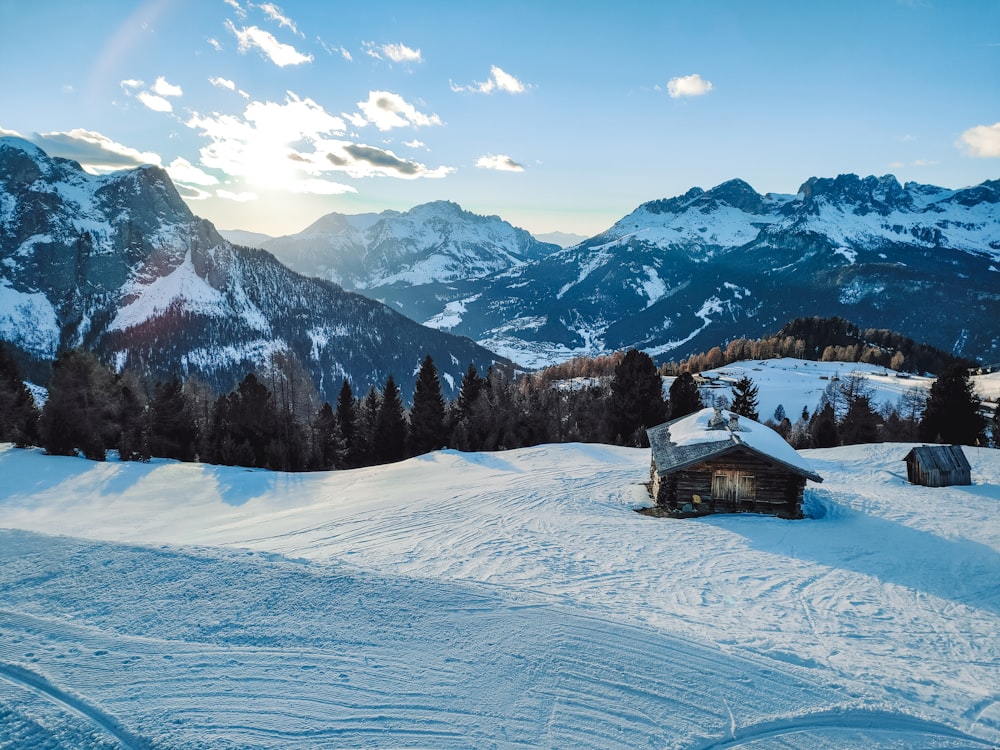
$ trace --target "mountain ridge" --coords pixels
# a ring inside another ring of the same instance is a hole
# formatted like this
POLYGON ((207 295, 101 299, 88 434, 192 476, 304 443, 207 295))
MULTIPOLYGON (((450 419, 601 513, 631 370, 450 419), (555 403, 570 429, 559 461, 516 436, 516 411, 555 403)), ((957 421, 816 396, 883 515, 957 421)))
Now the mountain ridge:
POLYGON ((174 373, 197 375, 222 393, 278 353, 288 353, 307 371, 324 399, 333 401, 344 377, 359 390, 381 385, 389 374, 395 374, 405 392, 424 355, 430 354, 438 365, 445 393, 451 394, 470 363, 484 370, 501 359, 467 339, 427 329, 377 301, 349 292, 335 284, 294 273, 266 251, 242 248, 225 241, 211 223, 192 214, 162 168, 148 166, 99 176, 86 174, 74 161, 50 159, 39 149, 18 139, 2 138, 0 142, 0 335, 33 362, 43 362, 72 347, 90 348, 116 367, 163 379, 174 373))

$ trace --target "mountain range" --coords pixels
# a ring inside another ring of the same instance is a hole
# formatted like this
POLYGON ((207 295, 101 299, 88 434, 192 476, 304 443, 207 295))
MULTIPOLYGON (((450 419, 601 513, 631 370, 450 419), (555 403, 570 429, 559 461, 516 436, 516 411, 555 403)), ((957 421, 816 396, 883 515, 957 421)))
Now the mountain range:
POLYGON ((295 273, 266 252, 231 245, 210 223, 191 214, 164 170, 151 166, 100 176, 89 175, 74 161, 50 157, 27 141, 0 137, 0 338, 12 344, 29 374, 36 374, 63 349, 80 346, 94 351, 106 362, 156 378, 196 375, 222 393, 273 358, 295 362, 309 374, 322 397, 333 402, 345 377, 360 391, 381 385, 393 373, 405 395, 412 390, 413 378, 426 354, 430 354, 438 367, 445 393, 451 395, 471 362, 482 371, 501 360, 473 341, 422 326, 380 303, 323 280, 295 273))
POLYGON ((1000 180, 958 190, 898 181, 892 176, 810 178, 793 194, 760 194, 741 179, 643 204, 605 232, 568 247, 540 241, 496 216, 478 216, 446 200, 379 214, 325 215, 301 233, 282 237, 230 231, 228 240, 184 205, 164 169, 149 166, 97 177, 18 138, 0 138, 0 338, 12 343, 29 373, 41 371, 61 350, 78 345, 91 349, 119 369, 127 367, 154 377, 197 375, 221 392, 278 354, 300 364, 330 401, 345 377, 361 392, 394 374, 407 397, 422 357, 432 355, 450 397, 470 362, 482 372, 497 363, 536 367, 578 355, 639 347, 660 360, 677 359, 743 337, 769 335, 791 319, 812 315, 842 317, 864 328, 888 328, 963 357, 996 362, 1000 350, 1000 180))
POLYGON ((566 248, 533 245, 497 217, 476 217, 449 203, 425 204, 409 212, 349 217, 331 213, 300 234, 265 240, 262 245, 300 272, 325 276, 387 303, 426 325, 464 335, 526 366, 540 366, 575 355, 638 347, 661 359, 679 358, 743 337, 769 335, 793 318, 816 315, 844 317, 863 328, 889 328, 957 355, 996 361, 1000 352, 1000 180, 958 190, 913 183, 900 184, 894 177, 844 175, 833 178, 810 178, 793 194, 759 194, 743 180, 731 180, 707 191, 696 187, 681 196, 645 203, 601 234, 566 248), (506 252, 496 247, 500 237, 509 237, 506 252))

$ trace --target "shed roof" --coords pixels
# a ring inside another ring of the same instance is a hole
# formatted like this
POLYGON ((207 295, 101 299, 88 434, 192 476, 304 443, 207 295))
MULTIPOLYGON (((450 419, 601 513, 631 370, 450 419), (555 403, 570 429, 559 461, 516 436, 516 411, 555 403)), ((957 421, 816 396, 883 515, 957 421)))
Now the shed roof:
POLYGON ((928 446, 913 447, 902 460, 909 462, 912 459, 917 461, 925 470, 934 470, 945 473, 952 473, 958 471, 964 473, 971 473, 971 467, 961 447, 957 445, 938 445, 928 446))
POLYGON ((736 449, 743 448, 769 461, 816 482, 822 482, 822 478, 811 470, 805 460, 775 431, 760 423, 724 410, 710 407, 647 430, 657 474, 664 475, 722 455, 736 449))

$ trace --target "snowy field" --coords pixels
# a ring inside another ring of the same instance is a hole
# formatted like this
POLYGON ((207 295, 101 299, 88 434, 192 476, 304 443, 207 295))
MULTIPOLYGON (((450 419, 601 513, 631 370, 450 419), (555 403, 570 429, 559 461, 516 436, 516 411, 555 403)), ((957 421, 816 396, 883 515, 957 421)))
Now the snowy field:
POLYGON ((685 521, 648 518, 632 511, 647 503, 648 450, 574 444, 488 454, 445 451, 388 466, 319 474, 286 474, 155 460, 149 464, 97 463, 0 446, 0 748, 794 748, 992 748, 1000 745, 1000 450, 967 449, 975 485, 931 491, 905 482, 905 445, 858 446, 802 453, 825 483, 806 487, 809 519, 794 522, 746 514, 685 521))

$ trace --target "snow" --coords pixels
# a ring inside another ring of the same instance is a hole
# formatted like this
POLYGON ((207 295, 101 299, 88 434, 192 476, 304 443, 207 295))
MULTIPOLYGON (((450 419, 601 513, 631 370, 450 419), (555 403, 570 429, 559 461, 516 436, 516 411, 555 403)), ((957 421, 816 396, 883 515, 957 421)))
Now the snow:
MULTIPOLYGON (((859 378, 871 393, 871 404, 876 408, 886 405, 895 405, 908 391, 918 394, 925 399, 935 378, 899 373, 883 367, 863 363, 821 362, 790 358, 741 361, 700 374, 714 382, 701 388, 703 400, 709 404, 719 395, 732 399, 731 393, 732 385, 742 377, 749 377, 758 388, 758 411, 762 421, 771 418, 779 405, 783 407, 789 419, 794 422, 805 408, 814 413, 829 385, 841 385, 851 378, 859 378)), ((991 376, 975 376, 972 381, 978 392, 983 390, 978 383, 996 382, 995 388, 1000 392, 1000 376, 993 381, 983 380, 991 376)))
MULTIPOLYGON (((812 471, 807 462, 775 431, 764 425, 749 419, 737 417, 737 426, 735 435, 743 443, 755 450, 778 459, 786 464, 800 468, 807 472, 812 471)), ((716 410, 712 407, 707 407, 671 423, 669 428, 670 442, 678 446, 684 446, 729 440, 731 434, 728 429, 713 429, 710 425, 716 410)), ((722 420, 726 425, 734 417, 733 413, 727 410, 720 410, 722 420)))
POLYGON ((423 325, 433 328, 443 330, 447 330, 456 327, 461 323, 463 315, 467 312, 467 305, 479 299, 482 294, 477 294, 466 298, 446 303, 444 310, 424 322, 423 325))
POLYGON ((54 359, 59 342, 60 330, 54 308, 42 292, 27 293, 13 289, 6 280, 0 279, 0 340, 17 341, 21 348, 43 359, 54 359))
POLYGON ((123 330, 139 325, 156 316, 161 315, 173 305, 177 305, 186 312, 207 317, 238 317, 257 331, 270 333, 270 325, 266 317, 250 298, 239 279, 233 279, 227 294, 223 294, 197 273, 189 248, 181 263, 167 274, 149 281, 145 279, 135 279, 124 287, 124 295, 129 301, 118 309, 108 328, 112 331, 123 330))
POLYGON ((1000 450, 967 449, 974 485, 931 490, 907 485, 902 460, 910 445, 890 444, 802 452, 824 483, 805 490, 809 518, 798 522, 745 514, 686 521, 648 518, 632 511, 647 502, 648 450, 571 443, 499 453, 438 452, 393 465, 339 472, 295 475, 156 460, 148 464, 98 463, 0 446, 0 740, 5 746, 281 748, 339 747, 812 748, 989 748, 1000 740, 1000 450))

